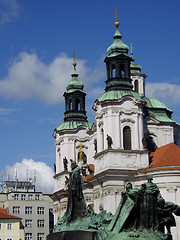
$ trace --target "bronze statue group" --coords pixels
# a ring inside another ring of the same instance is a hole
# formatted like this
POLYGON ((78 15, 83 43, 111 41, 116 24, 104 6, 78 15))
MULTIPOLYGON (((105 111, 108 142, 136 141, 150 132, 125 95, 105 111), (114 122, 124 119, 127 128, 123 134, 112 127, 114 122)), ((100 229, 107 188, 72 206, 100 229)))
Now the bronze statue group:
POLYGON ((74 228, 81 230, 82 229, 88 229, 96 230, 98 234, 98 240, 117 239, 129 239, 133 238, 146 239, 172 240, 171 227, 176 226, 174 215, 180 216, 180 207, 174 203, 165 201, 161 194, 157 185, 152 182, 152 176, 148 177, 146 182, 139 188, 134 188, 130 182, 126 184, 126 189, 122 192, 121 200, 114 216, 110 213, 108 213, 104 210, 98 214, 94 213, 93 210, 87 207, 83 194, 81 180, 81 171, 78 165, 73 161, 71 161, 71 166, 72 170, 69 177, 68 184, 68 202, 67 209, 63 217, 56 223, 55 231, 63 231, 63 229, 67 230, 71 225, 71 230, 74 228))

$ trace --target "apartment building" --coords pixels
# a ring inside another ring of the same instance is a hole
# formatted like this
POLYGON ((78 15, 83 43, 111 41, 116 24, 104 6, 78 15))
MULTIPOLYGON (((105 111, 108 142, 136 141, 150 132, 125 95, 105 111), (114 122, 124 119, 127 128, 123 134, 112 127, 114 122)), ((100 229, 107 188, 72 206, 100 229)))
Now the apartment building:
POLYGON ((7 212, 16 216, 22 218, 22 223, 24 227, 25 236, 24 240, 44 240, 49 233, 53 226, 53 216, 52 212, 53 202, 49 195, 41 192, 35 192, 35 185, 30 181, 18 181, 17 179, 14 181, 4 181, 1 188, 0 199, 0 207, 7 209, 7 212))

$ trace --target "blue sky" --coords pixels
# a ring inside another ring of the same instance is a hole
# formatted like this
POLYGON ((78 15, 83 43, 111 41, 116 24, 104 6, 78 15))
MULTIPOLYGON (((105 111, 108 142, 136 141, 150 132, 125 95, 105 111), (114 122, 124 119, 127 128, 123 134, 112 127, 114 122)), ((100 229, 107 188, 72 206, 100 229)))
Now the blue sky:
MULTIPOLYGON (((25 169, 29 168, 29 175, 32 175, 33 169, 37 169, 37 174, 42 181, 47 174, 51 178, 53 174, 53 165, 55 161, 55 140, 52 136, 53 130, 63 121, 64 109, 64 100, 62 96, 67 83, 71 78, 74 48, 76 53, 77 68, 80 80, 84 82, 87 95, 86 102, 86 108, 90 122, 94 121, 94 114, 91 109, 93 102, 103 91, 105 84, 105 65, 103 61, 107 53, 106 49, 113 42, 115 14, 115 9, 118 9, 119 30, 123 36, 122 41, 128 45, 133 42, 134 61, 142 66, 142 72, 147 75, 147 96, 159 99, 174 111, 174 119, 180 123, 180 75, 179 71, 180 55, 180 14, 180 0, 173 0, 170 4, 168 0, 148 1, 140 0, 136 1, 106 0, 77 1, 53 0, 0 0, 0 158, 1 168, 6 176, 8 170, 11 178, 13 178, 15 168, 17 168, 19 179, 25 180, 25 169)), ((52 192, 52 185, 48 188, 44 182, 44 186, 38 186, 41 191, 52 192)))

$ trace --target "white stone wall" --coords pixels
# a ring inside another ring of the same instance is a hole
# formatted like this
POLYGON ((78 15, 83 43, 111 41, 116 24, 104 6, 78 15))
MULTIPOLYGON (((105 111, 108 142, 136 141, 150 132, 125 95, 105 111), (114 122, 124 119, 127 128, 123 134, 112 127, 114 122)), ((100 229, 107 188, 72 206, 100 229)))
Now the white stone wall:
POLYGON ((150 134, 152 134, 152 136, 154 140, 155 144, 156 142, 157 147, 160 147, 164 145, 168 144, 172 142, 174 142, 174 134, 173 127, 169 125, 168 127, 168 125, 156 124, 149 124, 148 122, 147 127, 147 128, 150 134))
POLYGON ((98 152, 102 151, 106 149, 107 149, 107 142, 106 138, 108 134, 111 137, 113 142, 112 147, 114 149, 123 149, 123 128, 128 125, 131 129, 132 149, 135 150, 143 150, 142 140, 143 136, 143 115, 142 106, 138 106, 132 99, 127 100, 126 98, 122 103, 115 105, 117 106, 109 105, 105 106, 103 109, 99 106, 96 114, 97 126, 97 146, 98 152))

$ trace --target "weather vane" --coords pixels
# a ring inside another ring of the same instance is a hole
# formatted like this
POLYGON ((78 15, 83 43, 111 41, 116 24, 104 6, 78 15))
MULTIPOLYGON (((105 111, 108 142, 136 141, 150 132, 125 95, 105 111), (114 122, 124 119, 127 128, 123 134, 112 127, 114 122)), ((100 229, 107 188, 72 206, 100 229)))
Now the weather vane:
POLYGON ((74 70, 76 70, 76 66, 77 64, 75 60, 75 49, 73 53, 74 61, 73 62, 74 70))

